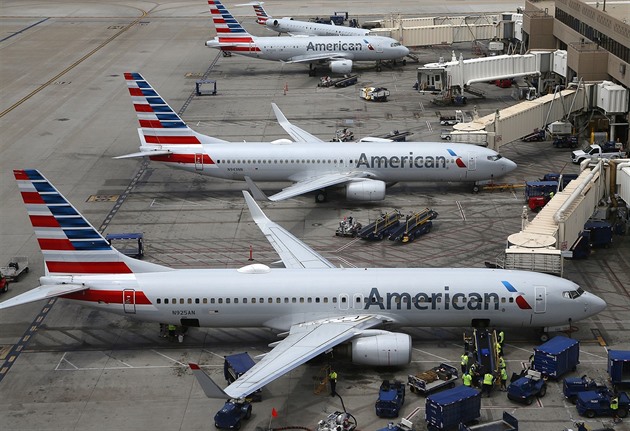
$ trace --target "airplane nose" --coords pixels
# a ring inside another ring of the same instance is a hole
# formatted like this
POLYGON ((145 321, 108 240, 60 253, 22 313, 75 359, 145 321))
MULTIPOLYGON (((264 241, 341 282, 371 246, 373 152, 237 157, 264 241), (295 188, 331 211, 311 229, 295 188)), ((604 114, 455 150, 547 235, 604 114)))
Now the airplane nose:
POLYGON ((506 158, 502 158, 501 160, 502 160, 504 168, 504 172, 507 173, 508 173, 516 169, 517 165, 516 163, 506 158))
POLYGON ((587 305, 589 314, 593 315, 597 314, 605 309, 607 305, 605 301, 601 298, 593 294, 589 294, 588 301, 587 305))
POLYGON ((403 46, 401 46, 402 56, 407 56, 410 52, 410 51, 407 47, 403 46))

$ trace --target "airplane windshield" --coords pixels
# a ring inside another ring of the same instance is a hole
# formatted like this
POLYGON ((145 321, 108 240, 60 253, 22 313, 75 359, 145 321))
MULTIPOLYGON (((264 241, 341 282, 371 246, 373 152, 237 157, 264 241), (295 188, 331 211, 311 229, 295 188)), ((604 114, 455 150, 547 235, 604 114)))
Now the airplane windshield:
POLYGON ((498 154, 495 155, 491 156, 488 156, 487 159, 491 161, 496 161, 502 158, 502 156, 498 154))
POLYGON ((396 47, 401 46, 401 44, 396 42, 395 42, 391 44, 391 47, 396 47))
POLYGON ((564 297, 572 299, 575 299, 581 296, 584 292, 584 290, 580 287, 577 288, 579 289, 572 291, 564 291, 563 294, 564 297))

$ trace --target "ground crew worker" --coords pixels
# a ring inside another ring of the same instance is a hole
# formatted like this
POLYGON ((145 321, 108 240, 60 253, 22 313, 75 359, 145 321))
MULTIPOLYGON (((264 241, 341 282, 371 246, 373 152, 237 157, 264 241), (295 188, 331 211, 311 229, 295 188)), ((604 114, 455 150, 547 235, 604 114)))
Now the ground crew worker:
POLYGON ((467 353, 465 353, 461 355, 461 369, 462 375, 466 373, 468 368, 468 365, 469 357, 467 353))
POLYGON ((502 348, 500 343, 498 341, 495 345, 495 349, 497 357, 502 355, 502 348))
POLYGON ((473 363, 470 367, 469 374, 471 375, 472 381, 472 385, 475 387, 479 387, 479 377, 478 367, 477 363, 473 363))
POLYGON ((506 363, 502 355, 498 357, 500 358, 499 359, 498 364, 500 369, 505 369, 506 367, 506 363))
POLYGON ((491 392, 494 381, 494 375, 490 372, 489 371, 485 373, 483 380, 483 392, 487 394, 487 397, 490 397, 491 392))
POLYGON ((466 386, 470 387, 472 384, 472 377, 467 371, 462 377, 463 381, 463 385, 466 386))
POLYGON ((506 391, 507 391, 506 387, 506 383, 508 378, 508 374, 507 373, 506 368, 501 368, 500 371, 500 390, 505 392, 506 391))
POLYGON ((173 340, 175 336, 176 326, 177 325, 169 324, 168 327, 168 335, 170 340, 173 340))
POLYGON ((614 419, 615 423, 619 418, 618 415, 618 411, 619 403, 618 396, 615 394, 610 400, 610 408, 612 411, 612 415, 614 419))
POLYGON ((336 384, 338 375, 332 368, 330 369, 329 378, 331 390, 331 396, 333 396, 333 397, 337 394, 336 391, 336 384))
POLYGON ((505 339, 505 334, 503 330, 501 330, 498 334, 498 343, 500 344, 501 348, 501 353, 503 353, 503 347, 505 339))

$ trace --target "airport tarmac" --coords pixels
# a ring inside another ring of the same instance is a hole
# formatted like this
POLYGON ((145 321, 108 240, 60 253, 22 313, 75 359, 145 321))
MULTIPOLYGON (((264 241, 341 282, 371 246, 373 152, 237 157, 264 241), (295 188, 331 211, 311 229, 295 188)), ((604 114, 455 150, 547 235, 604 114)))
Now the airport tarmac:
MULTIPOLYGON (((278 258, 250 217, 240 192, 245 184, 211 179, 133 160, 112 160, 114 156, 138 151, 137 121, 123 77, 125 71, 140 71, 196 131, 227 140, 265 141, 288 137, 275 121, 270 103, 275 101, 291 122, 328 141, 339 128, 350 127, 357 138, 407 129, 415 141, 439 140, 440 127, 431 95, 419 95, 414 89, 416 63, 379 72, 361 65, 359 85, 341 89, 316 87, 320 77, 309 77, 305 67, 221 55, 203 45, 213 35, 205 2, 178 1, 144 2, 130 0, 113 4, 78 1, 55 2, 5 1, 0 4, 0 156, 0 264, 15 255, 28 256, 31 271, 0 298, 4 300, 37 286, 43 271, 42 257, 12 175, 12 169, 37 168, 103 233, 144 232, 147 260, 174 267, 235 268, 247 264, 251 245, 255 261, 268 264, 278 258), (385 86, 392 92, 389 102, 375 105, 358 99, 359 86, 385 86), (195 81, 202 78, 217 80, 217 96, 195 96, 195 81)), ((4 364, 0 370, 0 430, 213 430, 213 417, 224 402, 207 399, 185 364, 197 361, 221 383, 223 355, 247 351, 253 356, 267 352, 276 335, 266 329, 190 329, 182 344, 160 338, 157 326, 103 313, 60 300, 51 304, 37 303, 0 311, 0 345, 4 364)), ((501 255, 508 236, 520 230, 524 202, 521 188, 471 194, 469 184, 398 184, 389 190, 385 202, 365 204, 349 202, 332 192, 329 202, 316 205, 312 195, 261 205, 266 214, 331 261, 347 267, 480 267, 501 255), (428 206, 439 213, 432 232, 412 244, 372 243, 333 236, 339 221, 350 214, 364 223, 393 208, 405 213, 428 206)), ((608 301, 607 310, 577 325, 571 335, 582 343, 577 376, 585 374, 604 382, 606 375, 606 347, 630 350, 630 240, 616 236, 610 248, 596 250, 587 260, 565 261, 565 276, 608 301)), ((335 358, 339 381, 337 389, 362 430, 382 429, 389 421, 375 416, 373 408, 382 379, 406 380, 406 376, 446 361, 457 366, 463 346, 462 328, 409 328, 414 348, 412 365, 397 370, 357 367, 335 358)), ((315 429, 318 421, 343 406, 319 387, 326 359, 304 365, 267 386, 244 430, 299 426, 315 429), (272 407, 279 415, 271 420, 272 407)), ((521 430, 558 431, 572 426, 579 417, 574 407, 562 398, 561 383, 551 382, 547 395, 527 408, 513 403, 498 391, 482 402, 482 420, 498 419, 504 410, 518 417, 521 430)), ((547 172, 578 172, 567 149, 554 149, 550 142, 532 143, 512 142, 500 151, 520 166, 504 180, 518 186, 547 172)), ((534 331, 507 331, 506 356, 509 372, 521 370, 539 339, 534 331)), ((459 2, 423 2, 422 15, 514 10, 518 3, 488 1, 478 4, 459 2)), ((482 84, 487 99, 470 98, 464 110, 484 115, 515 103, 510 90, 482 84)), ((326 15, 340 8, 333 1, 297 2, 280 1, 266 6, 280 15, 326 15)), ((359 9, 359 22, 392 11, 388 3, 344 2, 351 15, 359 9)), ((421 65, 451 55, 451 46, 418 50, 421 65)), ((423 398, 409 393, 402 414, 424 406, 423 398)), ((395 5, 402 14, 413 14, 418 2, 400 1, 395 5)), ((286 184, 263 184, 264 190, 277 191, 286 184)), ((605 418, 585 421, 596 429, 605 418)), ((470 46, 457 46, 456 50, 470 56, 470 46)), ((253 14, 246 26, 263 34, 253 23, 253 14)), ((438 108, 451 115, 454 108, 438 108)), ((427 429, 420 419, 417 430, 427 429)))

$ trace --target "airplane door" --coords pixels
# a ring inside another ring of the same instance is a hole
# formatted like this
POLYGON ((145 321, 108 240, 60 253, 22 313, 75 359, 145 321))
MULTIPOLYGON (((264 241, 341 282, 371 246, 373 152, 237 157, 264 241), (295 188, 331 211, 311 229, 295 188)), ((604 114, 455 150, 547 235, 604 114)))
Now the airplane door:
POLYGON ((353 297, 353 308, 356 310, 362 310, 363 308, 363 306, 364 298, 362 294, 354 294, 353 297))
POLYGON ((346 294, 340 294, 338 298, 339 304, 339 309, 342 310, 348 310, 349 306, 349 296, 346 294))
POLYGON ((535 302, 534 313, 544 313, 546 310, 546 286, 535 286, 535 302))
POLYGON ((134 314, 136 313, 135 300, 135 289, 124 289, 122 293, 123 295, 123 308, 125 313, 134 314))
POLYGON ((203 170, 203 154, 199 153, 196 153, 194 158, 195 160, 195 170, 199 170, 199 171, 203 170))
POLYGON ((468 158, 468 170, 471 171, 475 171, 476 169, 476 157, 473 153, 469 153, 468 158))

